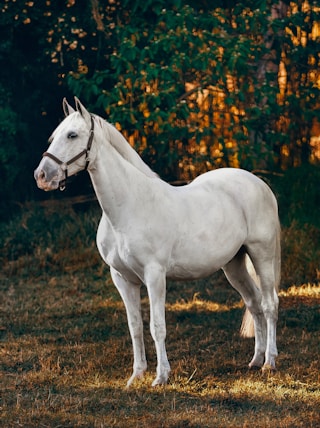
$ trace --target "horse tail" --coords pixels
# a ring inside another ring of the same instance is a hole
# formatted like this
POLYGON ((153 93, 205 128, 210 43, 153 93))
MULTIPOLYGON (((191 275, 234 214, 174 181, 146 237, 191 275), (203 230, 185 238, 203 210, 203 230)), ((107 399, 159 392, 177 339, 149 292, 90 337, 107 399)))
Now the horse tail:
MULTIPOLYGON (((275 300, 278 301, 278 295, 281 273, 281 233, 280 224, 278 223, 276 234, 275 245, 274 270, 275 288, 274 287, 275 300)), ((254 337, 254 323, 253 318, 247 307, 243 317, 242 324, 240 330, 240 334, 242 337, 249 338, 254 337)), ((260 279, 256 272, 250 257, 246 253, 245 263, 249 274, 252 278, 258 287, 260 289, 260 279)))
POLYGON ((251 338, 255 336, 255 334, 254 323, 253 318, 248 308, 246 308, 242 321, 240 332, 241 337, 247 338, 251 338))
MULTIPOLYGON (((250 311, 246 308, 242 321, 242 322, 240 330, 240 335, 245 338, 250 338, 255 336, 254 323, 253 318, 250 311)), ((252 262, 249 256, 246 253, 245 260, 246 267, 247 269, 249 274, 252 278, 258 287, 260 288, 260 280, 255 270, 252 262)))

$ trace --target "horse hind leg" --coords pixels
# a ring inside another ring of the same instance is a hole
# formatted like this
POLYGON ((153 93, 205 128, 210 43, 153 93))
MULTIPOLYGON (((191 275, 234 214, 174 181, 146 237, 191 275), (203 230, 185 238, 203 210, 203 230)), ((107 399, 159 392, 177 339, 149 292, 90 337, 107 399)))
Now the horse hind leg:
POLYGON ((246 311, 243 320, 241 330, 242 336, 253 337, 252 330, 254 331, 255 343, 255 348, 254 355, 248 367, 262 367, 266 350, 267 342, 267 327, 266 322, 261 304, 262 295, 257 283, 255 282, 254 269, 244 248, 242 248, 238 253, 227 265, 222 268, 230 284, 239 292, 243 299, 246 306, 246 311), (250 328, 253 320, 254 329, 250 328))
POLYGON ((260 245, 256 244, 249 247, 250 256, 260 280, 261 298, 261 305, 266 322, 267 328, 267 335, 265 355, 265 360, 263 369, 271 370, 275 370, 275 360, 278 354, 276 342, 276 327, 278 316, 278 289, 280 278, 280 239, 278 233, 274 240, 268 242, 260 245))

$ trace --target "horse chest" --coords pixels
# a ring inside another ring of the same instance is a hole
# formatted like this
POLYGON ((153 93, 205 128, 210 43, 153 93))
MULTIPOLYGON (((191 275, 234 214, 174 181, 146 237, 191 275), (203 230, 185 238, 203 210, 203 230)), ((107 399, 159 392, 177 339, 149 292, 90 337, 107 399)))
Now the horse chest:
POLYGON ((126 239, 126 237, 116 233, 109 225, 102 220, 99 226, 97 236, 97 245, 101 256, 105 262, 107 264, 126 277, 131 279, 139 277, 140 279, 143 274, 143 268, 137 247, 133 241, 126 239))

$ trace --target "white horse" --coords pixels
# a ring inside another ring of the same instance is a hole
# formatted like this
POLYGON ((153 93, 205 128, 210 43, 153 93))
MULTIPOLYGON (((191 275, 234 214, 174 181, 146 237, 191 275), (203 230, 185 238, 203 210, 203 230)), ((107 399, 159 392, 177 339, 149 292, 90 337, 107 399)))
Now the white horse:
MULTIPOLYGON (((181 187, 173 187, 159 178, 142 160, 115 127, 95 115, 91 115, 76 97, 76 111, 64 99, 63 106, 66 117, 50 137, 51 144, 34 173, 38 187, 46 191, 64 187, 66 178, 87 168, 103 213, 97 232, 97 245, 102 258, 110 267, 112 278, 125 304, 134 353, 133 373, 128 382, 128 386, 137 378, 142 377, 147 367, 143 335, 143 326, 141 314, 140 287, 143 282, 147 287, 150 304, 150 330, 156 346, 157 362, 157 372, 153 385, 166 384, 170 371, 165 345, 166 329, 165 316, 166 278, 185 280, 205 277, 222 268, 231 285, 241 294, 246 306, 246 314, 254 324, 255 346, 254 355, 249 365, 275 370, 278 301, 277 292, 280 279, 280 230, 276 200, 270 188, 261 180, 252 174, 240 169, 225 168, 205 173, 189 184, 181 187), (259 280, 254 280, 254 275, 248 271, 248 260, 259 280)), ((248 335, 248 324, 243 333, 248 335)))

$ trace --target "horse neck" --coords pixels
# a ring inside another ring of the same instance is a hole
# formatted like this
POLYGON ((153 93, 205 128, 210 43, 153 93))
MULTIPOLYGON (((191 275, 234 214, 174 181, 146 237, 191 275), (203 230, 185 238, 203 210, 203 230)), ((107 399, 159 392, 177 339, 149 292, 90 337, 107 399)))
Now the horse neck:
POLYGON ((143 205, 143 197, 151 192, 154 181, 159 179, 153 177, 149 177, 123 157, 115 147, 108 142, 96 140, 97 154, 92 166, 88 169, 96 194, 98 200, 102 209, 113 225, 123 222, 128 223, 128 213, 133 213, 139 203, 143 205))

